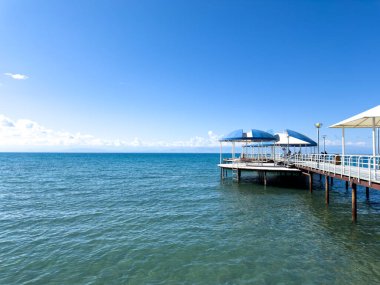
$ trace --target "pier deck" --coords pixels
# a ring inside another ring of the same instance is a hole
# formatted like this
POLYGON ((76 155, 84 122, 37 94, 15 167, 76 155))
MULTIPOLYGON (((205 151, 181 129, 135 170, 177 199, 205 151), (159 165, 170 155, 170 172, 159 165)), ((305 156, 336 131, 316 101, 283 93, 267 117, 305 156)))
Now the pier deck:
POLYGON ((301 172, 301 170, 294 168, 287 167, 283 165, 277 165, 274 163, 262 163, 237 162, 233 163, 226 163, 218 164, 219 167, 225 169, 237 169, 251 171, 258 171, 279 172, 291 172, 295 173, 297 172, 301 172))

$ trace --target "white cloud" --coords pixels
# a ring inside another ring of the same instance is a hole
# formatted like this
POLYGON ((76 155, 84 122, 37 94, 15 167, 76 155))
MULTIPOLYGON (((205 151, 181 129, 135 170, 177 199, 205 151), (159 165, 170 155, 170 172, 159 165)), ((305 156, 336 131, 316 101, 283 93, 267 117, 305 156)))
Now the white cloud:
MULTIPOLYGON (((368 143, 364 141, 348 141, 345 143, 347 146, 351 146, 364 147, 368 146, 368 143)), ((326 146, 340 146, 342 145, 342 141, 340 140, 326 140, 325 142, 326 146)))
POLYGON ((8 73, 4 73, 4 75, 8 76, 16 80, 24 80, 30 78, 27 75, 19 74, 8 73))
MULTIPOLYGON (((171 141, 153 140, 145 141, 136 137, 131 140, 116 139, 110 140, 99 138, 89 134, 75 133, 54 130, 47 128, 32 120, 26 119, 13 120, 3 115, 0 115, 0 148, 3 150, 10 150, 14 149, 29 150, 34 148, 39 149, 59 148, 60 149, 72 149, 76 148, 106 150, 108 149, 116 151, 143 149, 153 149, 157 150, 174 149, 183 149, 214 148, 219 147, 220 136, 209 130, 206 136, 197 136, 184 140, 175 140, 171 141)), ((346 141, 347 146, 364 148, 370 146, 370 141, 357 140, 359 141, 346 141)), ((341 146, 341 140, 326 140, 326 146, 341 146)))
POLYGON ((14 123, 8 118, 2 115, 0 115, 0 122, 1 126, 8 127, 14 127, 14 123))
POLYGON ((70 147, 68 148, 78 147, 115 148, 120 150, 128 148, 184 148, 207 147, 214 147, 219 146, 219 136, 209 130, 207 137, 196 136, 187 140, 173 141, 144 141, 138 138, 128 141, 119 139, 109 140, 98 138, 88 134, 66 132, 49 129, 31 120, 25 119, 13 120, 3 115, 0 115, 0 147, 4 148, 19 147, 70 147))

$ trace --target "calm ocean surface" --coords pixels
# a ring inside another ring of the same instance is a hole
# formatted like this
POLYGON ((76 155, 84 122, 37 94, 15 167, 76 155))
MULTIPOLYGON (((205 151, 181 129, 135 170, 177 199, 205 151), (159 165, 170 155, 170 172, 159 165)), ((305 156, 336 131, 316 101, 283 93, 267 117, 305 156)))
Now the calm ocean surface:
POLYGON ((358 224, 351 224, 351 191, 346 192, 339 181, 335 181, 331 194, 329 208, 325 208, 323 186, 317 177, 314 182, 315 192, 311 195, 303 187, 283 188, 272 185, 264 187, 251 178, 238 185, 229 181, 221 182, 218 166, 219 154, 3 154, 0 159, 0 284, 380 284, 380 191, 371 190, 370 204, 366 201, 363 188, 359 188, 358 224))

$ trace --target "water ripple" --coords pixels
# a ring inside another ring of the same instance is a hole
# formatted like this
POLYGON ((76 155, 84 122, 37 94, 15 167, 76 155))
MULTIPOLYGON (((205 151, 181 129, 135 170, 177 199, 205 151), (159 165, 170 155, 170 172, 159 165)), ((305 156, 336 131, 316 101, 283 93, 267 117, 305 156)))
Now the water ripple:
POLYGON ((371 191, 371 202, 367 202, 363 189, 358 189, 359 222, 356 226, 351 223, 351 196, 342 183, 335 181, 332 188, 330 206, 325 208, 323 182, 314 181, 315 192, 311 195, 303 188, 262 187, 255 178, 246 177, 241 184, 219 181, 218 154, 0 154, 0 284, 379 284, 380 228, 380 196, 377 191, 371 191))

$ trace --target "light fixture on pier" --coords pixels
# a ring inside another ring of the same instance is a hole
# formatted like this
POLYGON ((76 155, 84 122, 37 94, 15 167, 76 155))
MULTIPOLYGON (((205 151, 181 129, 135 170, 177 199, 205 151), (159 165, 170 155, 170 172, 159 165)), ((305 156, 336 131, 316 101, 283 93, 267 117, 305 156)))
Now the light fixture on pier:
POLYGON ((318 140, 317 148, 317 152, 319 155, 319 151, 320 137, 320 128, 321 128, 323 124, 319 122, 317 123, 315 123, 315 127, 317 128, 318 140))

